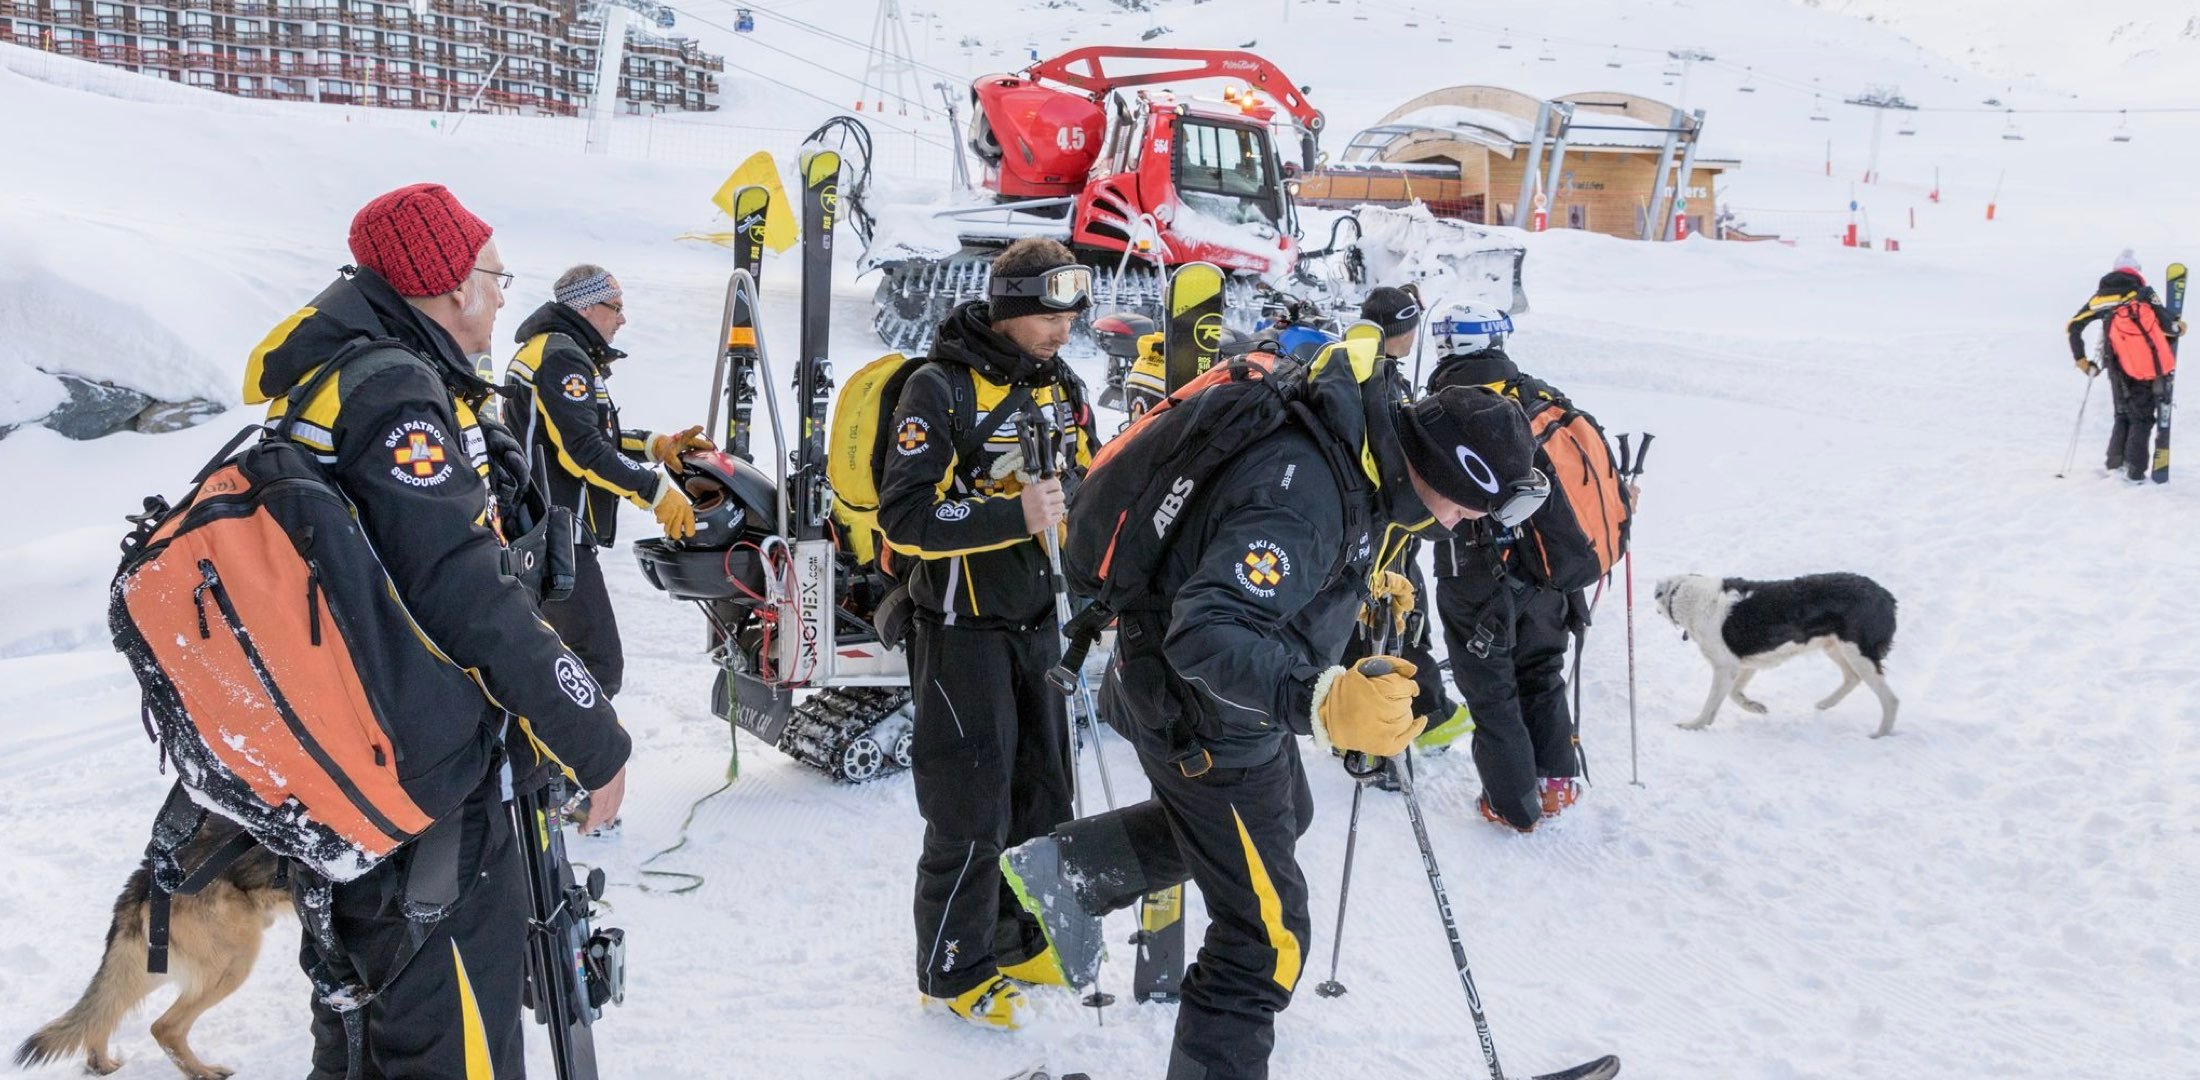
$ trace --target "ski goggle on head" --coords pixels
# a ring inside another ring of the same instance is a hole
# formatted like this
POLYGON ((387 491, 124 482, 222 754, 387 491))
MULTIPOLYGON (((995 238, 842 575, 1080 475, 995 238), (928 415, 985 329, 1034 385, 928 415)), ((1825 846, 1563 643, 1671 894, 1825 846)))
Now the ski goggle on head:
POLYGON ((1446 339, 1509 334, 1515 328, 1508 314, 1499 313, 1494 319, 1470 319, 1448 318, 1432 322, 1427 330, 1431 337, 1446 339))
POLYGON ((1089 304, 1093 277, 1091 267, 1073 264, 1057 267, 1034 274, 1008 277, 996 275, 991 278, 988 289, 989 298, 1035 298, 1047 308, 1057 311, 1075 310, 1089 304))
POLYGON ((1516 528, 1530 518, 1550 497, 1554 488, 1548 477, 1538 469, 1531 468, 1527 477, 1512 481, 1504 487, 1496 505, 1488 511, 1489 516, 1495 519, 1506 529, 1516 528))

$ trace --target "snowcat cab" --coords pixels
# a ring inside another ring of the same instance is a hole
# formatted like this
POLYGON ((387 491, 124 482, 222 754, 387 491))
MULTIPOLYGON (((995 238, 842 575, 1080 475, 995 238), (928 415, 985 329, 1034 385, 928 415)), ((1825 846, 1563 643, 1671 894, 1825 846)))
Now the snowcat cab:
POLYGON ((1234 315, 1252 312, 1256 280, 1279 281, 1305 258, 1298 241, 1299 222, 1286 180, 1313 165, 1324 118, 1274 64, 1245 51, 1088 46, 1033 65, 1020 73, 984 76, 970 87, 974 115, 969 146, 983 169, 978 181, 991 200, 929 214, 933 220, 899 231, 891 218, 874 226, 862 266, 883 269, 875 327, 888 346, 912 353, 927 347, 935 326, 957 303, 984 296, 993 251, 1024 235, 1060 238, 1096 268, 1095 307, 1158 315, 1166 270, 1190 261, 1207 261, 1234 273, 1228 305, 1234 315), (1133 87, 1194 80, 1228 80, 1216 101, 1133 87), (960 248, 939 247, 941 219, 953 226, 960 248))

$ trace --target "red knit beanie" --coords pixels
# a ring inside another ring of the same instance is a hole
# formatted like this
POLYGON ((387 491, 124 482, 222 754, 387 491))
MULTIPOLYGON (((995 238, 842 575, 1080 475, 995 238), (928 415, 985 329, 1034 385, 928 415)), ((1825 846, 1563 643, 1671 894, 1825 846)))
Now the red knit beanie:
POLYGON ((477 257, 494 230, 462 206, 445 186, 433 183, 418 183, 391 191, 371 201, 356 214, 349 229, 349 247, 357 265, 377 272, 403 297, 431 297, 454 291, 475 267, 477 257))

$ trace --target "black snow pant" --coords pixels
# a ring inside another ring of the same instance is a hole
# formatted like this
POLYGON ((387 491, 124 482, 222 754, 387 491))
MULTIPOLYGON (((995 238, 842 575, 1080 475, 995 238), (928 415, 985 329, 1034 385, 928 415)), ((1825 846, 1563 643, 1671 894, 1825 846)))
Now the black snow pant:
POLYGON ((1578 772, 1571 719, 1566 702, 1565 666, 1572 609, 1565 593, 1484 572, 1437 579, 1437 606, 1444 630, 1453 675, 1475 723, 1472 751, 1490 808, 1518 829, 1531 828, 1541 817, 1540 777, 1574 777, 1578 772))
POLYGON ((2138 480, 2147 476, 2151 467, 2151 442, 2157 418, 2156 381, 2131 379, 2112 363, 2108 371, 2115 407, 2115 418, 2104 465, 2111 471, 2122 468, 2129 479, 2138 480))
MULTIPOLYGON (((345 959, 365 985, 378 991, 365 1009, 360 1078, 364 1080, 431 1078, 446 1080, 517 1080, 525 1076, 521 1003, 525 976, 529 898, 508 808, 501 800, 499 776, 495 774, 444 822, 456 817, 459 898, 446 916, 431 924, 412 923, 403 911, 425 837, 363 877, 333 886, 332 925, 345 959), (407 942, 418 940, 417 950, 403 960, 407 942)), ((347 1037, 340 1017, 316 998, 311 1007, 314 1046, 309 1080, 341 1080, 347 1076, 347 1037)), ((300 960, 310 975, 320 957, 309 933, 300 960)))
POLYGON ((1038 629, 985 629, 943 625, 936 615, 919 615, 914 626, 910 668, 915 706, 912 771, 919 811, 927 822, 914 899, 918 987, 926 995, 952 998, 990 979, 1000 967, 1025 961, 1045 950, 1045 935, 1036 920, 1023 910, 1000 873, 1001 851, 1047 832, 1073 815, 1066 699, 1045 681, 1046 672, 1060 660, 1060 639, 1051 622, 1038 629))
POLYGON ((1292 739, 1269 763, 1247 768, 1214 768, 1199 777, 1187 777, 1165 758, 1140 752, 1155 796, 1145 802, 1073 822, 1056 831, 1082 907, 1094 915, 1126 907, 1146 893, 1190 880, 1198 885, 1210 920, 1204 942, 1184 978, 1167 1080, 1263 1080, 1274 1043, 1274 1015, 1289 1005, 1309 945, 1308 891, 1295 855, 1296 842, 1312 823, 1313 805, 1298 747, 1292 739))
POLYGON ((623 684, 623 648, 596 546, 587 544, 575 544, 575 583, 571 595, 566 600, 542 603, 541 614, 583 663, 606 697, 615 697, 623 684))

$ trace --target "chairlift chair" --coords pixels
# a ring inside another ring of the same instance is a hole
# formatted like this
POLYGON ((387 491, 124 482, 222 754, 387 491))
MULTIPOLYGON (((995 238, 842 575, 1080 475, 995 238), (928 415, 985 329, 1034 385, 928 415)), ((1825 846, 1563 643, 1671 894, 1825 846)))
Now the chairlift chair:
POLYGON ((1510 40, 1509 31, 1506 27, 1496 47, 1500 50, 1510 50, 1514 47, 1510 40))
POLYGON ((1549 44, 1548 39, 1544 39, 1541 49, 1537 58, 1539 62, 1554 62, 1558 59, 1552 52, 1549 44))
POLYGON ((1623 66, 1620 57, 1618 47, 1614 46, 1604 66, 1610 69, 1619 69, 1623 66))
POLYGON ((1913 136, 1917 134, 1917 129, 1915 121, 1911 119, 1905 118, 1900 124, 1896 133, 1899 136, 1913 136))
POLYGON ((2128 127, 2128 115, 2120 112, 2119 122, 2112 132, 2111 141, 2117 143, 2127 143, 2132 141, 2132 134, 2128 127))
POLYGON ((1809 120, 1815 122, 1830 122, 1830 117, 1826 112, 1821 95, 1814 95, 1814 101, 1809 120))
POLYGON ((1745 67, 1745 77, 1742 85, 1738 87, 1739 92, 1746 93, 1754 93, 1758 90, 1754 84, 1753 71, 1753 67, 1745 67))
POLYGON ((2009 115, 2006 126, 2001 135, 2002 139, 2006 141, 2023 141, 2025 137, 2014 118, 2013 110, 2009 115))
POLYGON ((736 8, 735 25, 735 31, 742 33, 753 32, 755 25, 754 15, 751 9, 744 7, 736 8))

